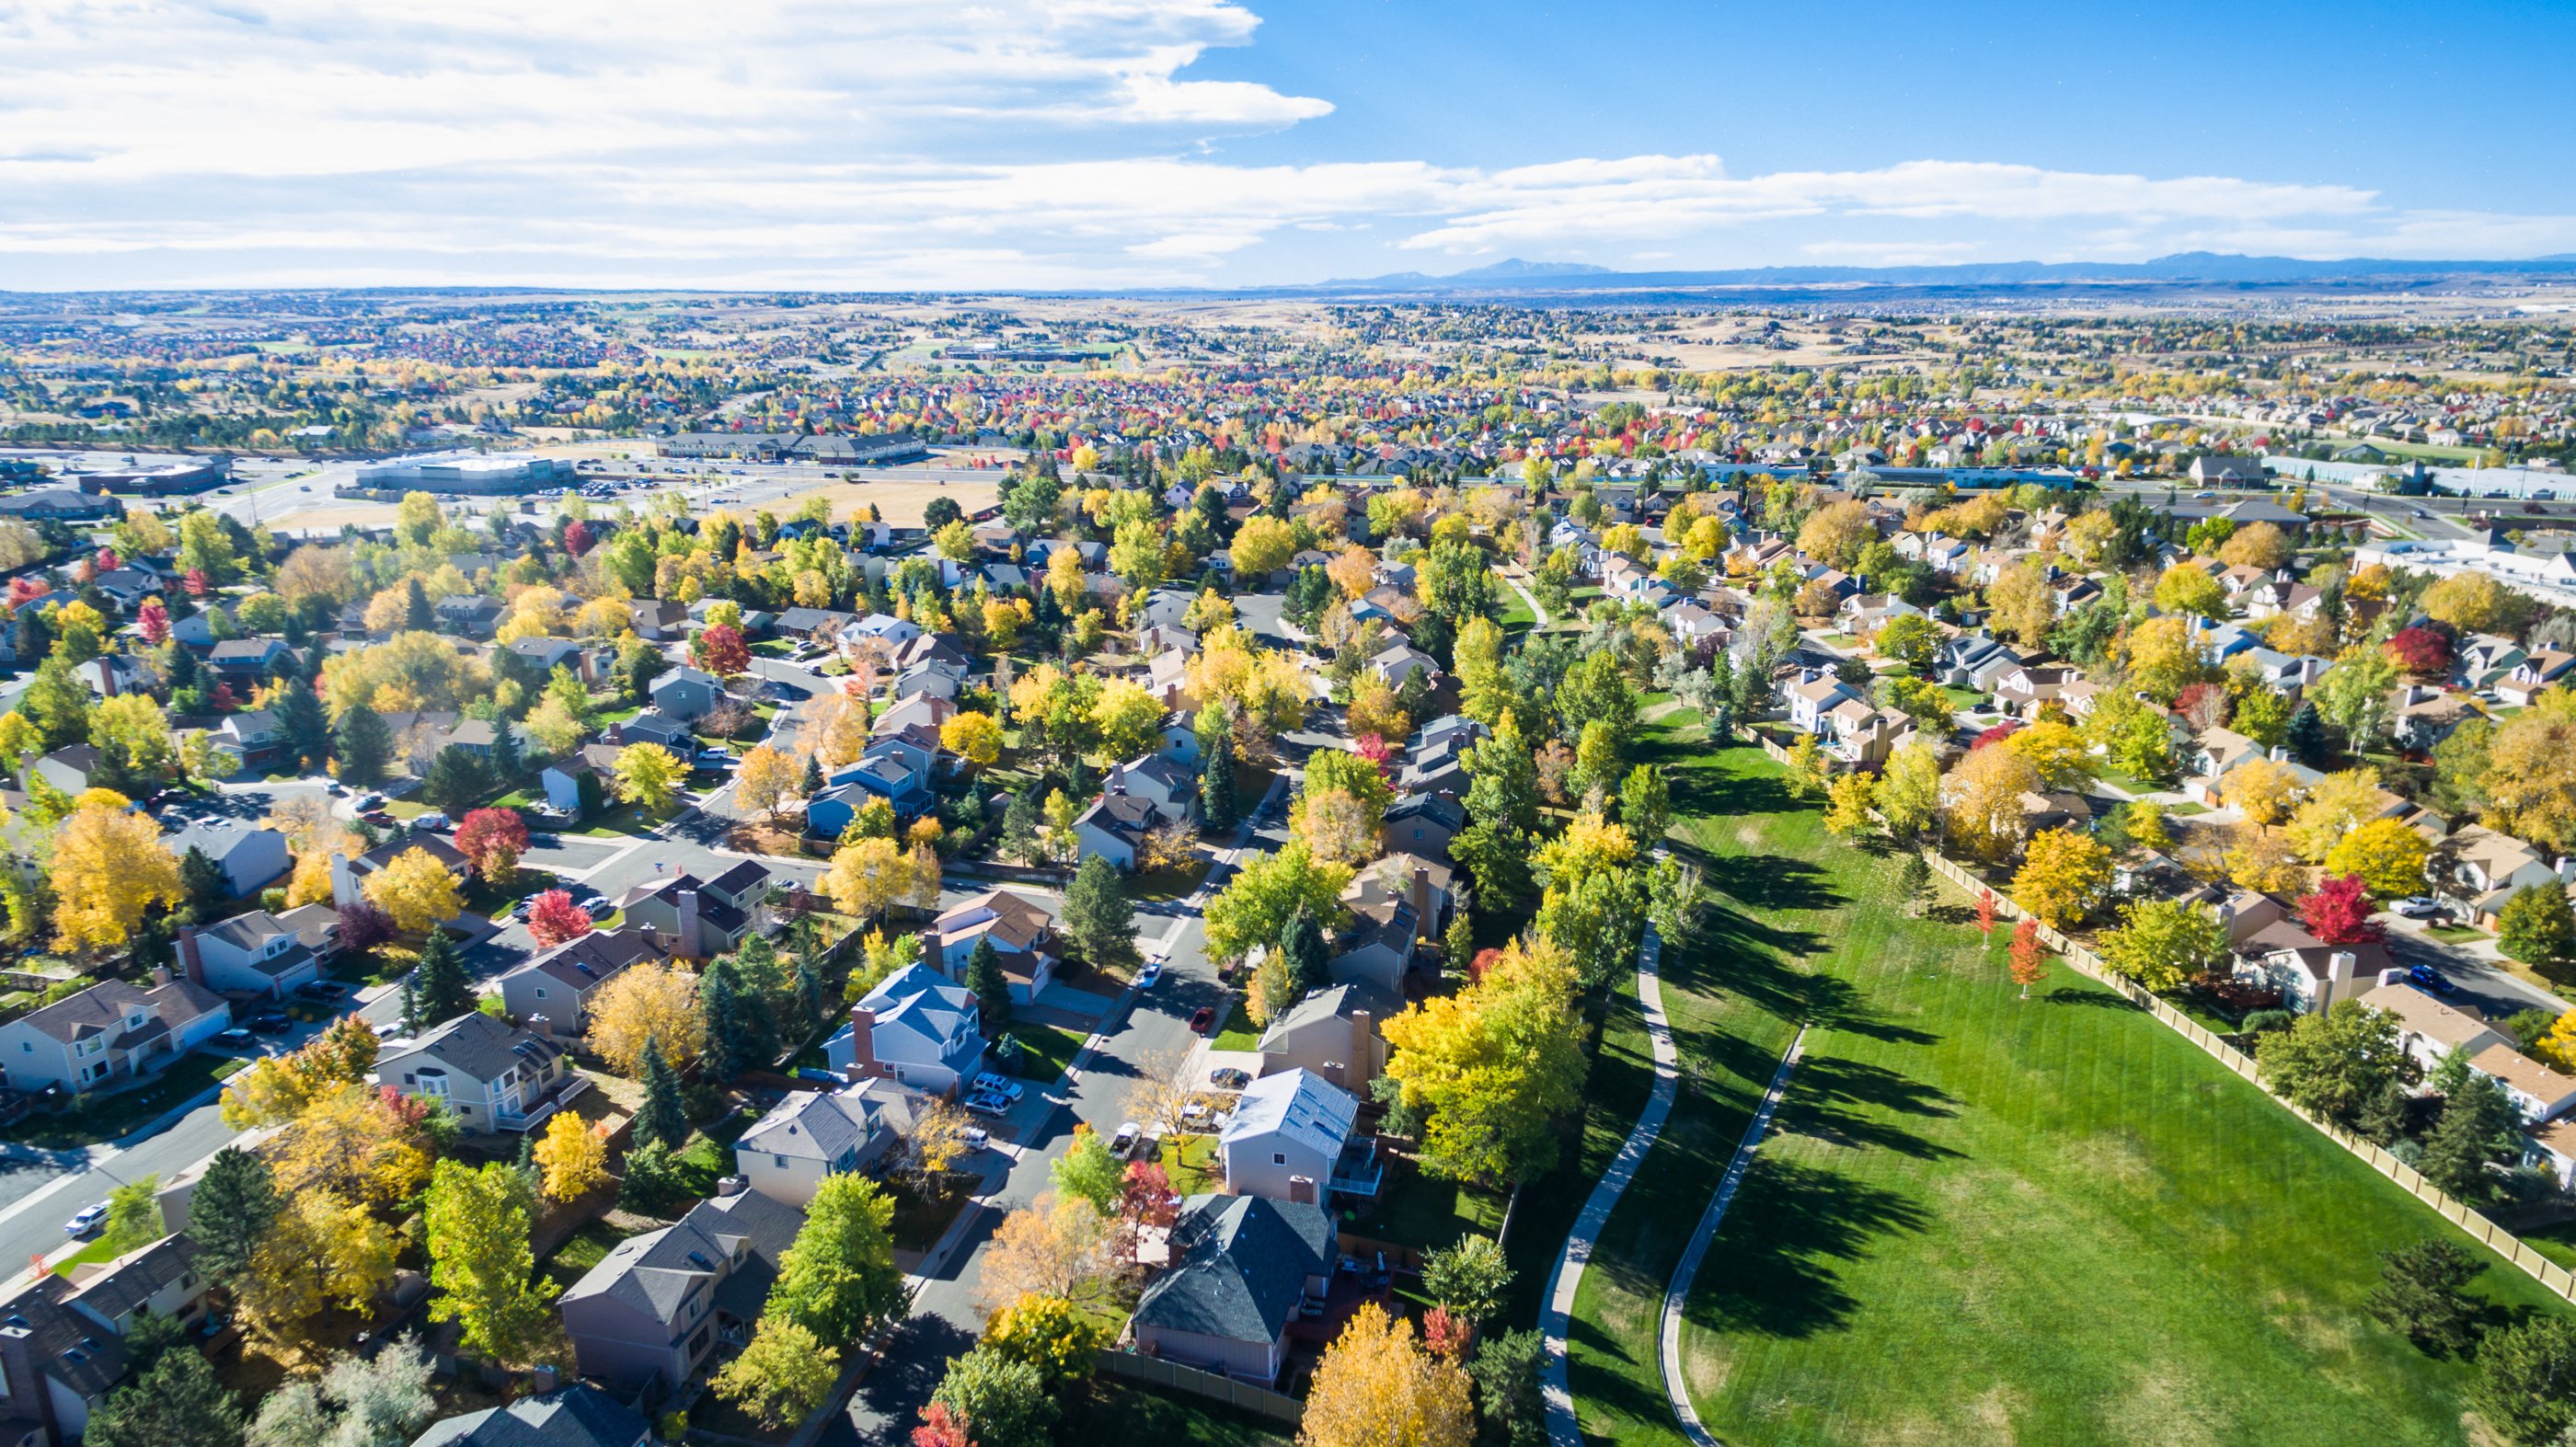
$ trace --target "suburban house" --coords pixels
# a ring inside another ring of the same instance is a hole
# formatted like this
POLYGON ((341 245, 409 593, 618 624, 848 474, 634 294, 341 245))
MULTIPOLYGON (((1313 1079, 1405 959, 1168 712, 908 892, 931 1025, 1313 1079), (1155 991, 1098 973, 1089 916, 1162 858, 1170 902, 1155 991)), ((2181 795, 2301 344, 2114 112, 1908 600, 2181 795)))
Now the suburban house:
POLYGON ((935 756, 907 738, 884 738, 873 741, 855 761, 827 775, 828 789, 807 802, 807 835, 820 839, 836 839, 872 799, 884 798, 901 821, 929 812, 937 802, 929 781, 935 756))
POLYGON ((120 980, 105 981, 0 1026, 0 1071, 10 1088, 33 1093, 53 1086, 79 1093, 165 1067, 180 1055, 232 1025, 230 1003, 197 981, 156 971, 155 982, 148 990, 120 980))
POLYGON ((1361 1097, 1386 1063, 1387 1046, 1378 1033, 1378 1024, 1402 1008, 1401 999, 1362 983, 1347 983, 1316 990, 1269 1022, 1258 1042, 1265 1076, 1304 1069, 1361 1097))
POLYGON ((2460 908, 2471 923, 2486 929, 2495 929, 2498 916, 2513 894, 2528 886, 2565 883, 2567 868, 2565 861, 2555 864, 2520 839, 2479 824, 2469 824, 2448 836, 2427 872, 2446 871, 2437 888, 2441 897, 2460 908))
POLYGON ((294 865, 285 835, 274 829, 237 822, 219 820, 196 823, 163 839, 164 846, 175 856, 184 859, 191 847, 200 851, 222 871, 230 897, 237 899, 251 895, 287 874, 294 865))
POLYGON ((1146 797, 1106 792, 1093 800, 1075 821, 1074 832, 1080 858, 1101 857, 1122 872, 1135 872, 1144 858, 1148 839, 1156 829, 1176 820, 1146 797))
POLYGON ((337 912, 316 903, 277 916, 257 909, 202 928, 183 925, 176 944, 189 974, 221 992, 282 999, 300 986, 318 980, 323 963, 336 946, 339 924, 337 912))
POLYGON ((2268 925, 2236 945, 2238 979, 2252 979, 2281 993, 2285 1007, 2302 1012, 2323 1012, 2335 1002, 2367 992, 2393 963, 2384 945, 2372 941, 2333 946, 2318 940, 2295 920, 2284 919, 2268 925))
POLYGON ((1191 821, 1196 819, 1198 803, 1197 781, 1191 770, 1157 752, 1111 768, 1103 781, 1104 794, 1133 796, 1148 800, 1164 818, 1191 821))
POLYGON ((1384 812, 1381 842, 1389 853, 1407 853, 1434 859, 1448 859, 1450 842, 1467 825, 1467 815, 1458 800, 1442 794, 1409 794, 1395 799, 1384 812))
POLYGON ((386 1041, 374 1072, 377 1082, 409 1096, 446 1103, 467 1130, 477 1132, 523 1132, 537 1127, 588 1084, 569 1067, 558 1044, 476 1010, 429 1030, 416 1040, 386 1041))
POLYGON ((272 709, 243 710, 226 716, 211 732, 217 741, 239 754, 245 767, 263 766, 273 761, 286 741, 280 721, 272 709))
POLYGON ((1436 660, 1429 655, 1404 643, 1398 643, 1383 650, 1369 659, 1365 667, 1390 688, 1400 689, 1418 675, 1427 686, 1438 681, 1439 673, 1436 660))
POLYGON ((1789 706, 1789 725, 1801 732, 1813 734, 1827 731, 1826 717, 1834 708, 1847 702, 1867 703, 1863 696, 1831 674, 1824 674, 1792 685, 1783 693, 1789 706))
POLYGON ((1323 1302, 1337 1256, 1337 1235, 1331 1218, 1319 1204, 1250 1196, 1201 1194, 1186 1198, 1169 1235, 1172 1266, 1144 1289, 1130 1322, 1139 1351, 1159 1359, 1265 1385, 1275 1382, 1288 1362, 1288 1327, 1305 1304, 1323 1302))
POLYGON ((38 779, 75 797, 89 787, 92 777, 100 770, 101 758, 96 749, 86 743, 68 745, 35 759, 21 773, 21 789, 32 789, 34 780, 38 779))
POLYGON ((697 668, 683 666, 658 675, 649 685, 649 696, 654 709, 665 716, 682 721, 694 721, 716 707, 726 696, 721 680, 697 668))
POLYGON ((581 1376, 598 1379, 618 1392, 671 1391, 690 1381, 706 1363, 720 1337, 739 1345, 764 1308, 782 1256, 805 1221, 802 1210, 755 1191, 703 1200, 675 1224, 622 1241, 560 1297, 558 1306, 581 1376))
POLYGON ((194 1328, 201 1324, 209 1280, 196 1268, 197 1244, 185 1236, 166 1236, 111 1261, 74 1266, 68 1275, 41 1271, 0 1302, 0 1442, 10 1447, 49 1447, 84 1437, 90 1415, 127 1376, 130 1364, 125 1339, 144 1310, 194 1328))
POLYGON ((997 887, 950 908, 935 918, 930 929, 939 970, 962 983, 969 960, 978 941, 989 941, 997 953, 1015 1003, 1027 1003, 1051 984, 1054 963, 1053 915, 1037 900, 997 887))
POLYGON ((873 1170, 912 1132, 929 1099, 924 1093, 880 1076, 830 1092, 793 1091, 755 1123, 735 1142, 737 1169, 752 1190, 801 1209, 809 1204, 827 1176, 873 1170))
POLYGON ((825 1042, 825 1059, 830 1068, 852 1079, 888 1078, 933 1094, 947 1094, 982 1069, 984 1050, 979 1007, 972 993, 918 963, 894 972, 851 1009, 851 1020, 825 1042))
POLYGON ((655 711, 640 714, 615 725, 615 742, 624 746, 651 743, 678 754, 684 763, 693 758, 696 750, 693 733, 686 721, 655 711))
POLYGON ((1310 1070, 1295 1069, 1254 1080, 1240 1095, 1233 1115, 1220 1132, 1220 1151, 1229 1190, 1235 1194, 1264 1196, 1276 1200, 1323 1204, 1333 1192, 1373 1197, 1382 1178, 1373 1135, 1354 1136, 1358 1101, 1353 1094, 1310 1070))
POLYGON ((2472 1058, 2494 1046, 2510 1046, 2509 1038, 2476 1016, 2455 1008, 2403 981, 2377 985, 2359 997, 2365 1006, 2395 1015, 2400 1043, 2428 1075, 2449 1055, 2465 1048, 2472 1058))
POLYGON ((668 957, 662 940, 647 930, 629 925, 610 930, 596 930, 537 954, 499 978, 499 987, 506 1015, 537 1033, 570 1039, 586 1034, 588 1003, 602 986, 635 963, 668 957), (541 1031, 533 1022, 541 1018, 547 1023, 541 1031))
POLYGON ((1401 997, 1422 928, 1410 894, 1370 886, 1370 876, 1355 877, 1339 898, 1351 917, 1351 925, 1334 936, 1328 961, 1328 974, 1336 982, 1360 982, 1379 992, 1401 997))
POLYGON ((771 921, 767 902, 771 878, 768 869, 754 860, 739 861, 711 880, 701 881, 691 873, 673 875, 634 886, 612 903, 625 914, 625 923, 673 940, 672 952, 679 957, 699 960, 737 950, 753 935, 767 933, 771 921))
POLYGON ((580 817, 587 807, 602 807, 608 799, 616 761, 623 749, 611 744, 589 743, 540 770, 539 781, 549 806, 571 816, 580 817))
POLYGON ((206 656, 205 665, 220 682, 232 685, 236 692, 246 696, 249 688, 268 681, 279 664, 291 660, 291 652, 281 638, 262 637, 254 639, 233 639, 216 643, 206 656))
POLYGON ((435 1422, 411 1442, 410 1447, 648 1447, 654 1437, 652 1422, 607 1392, 586 1383, 576 1383, 548 1393, 522 1398, 505 1406, 488 1408, 435 1422))

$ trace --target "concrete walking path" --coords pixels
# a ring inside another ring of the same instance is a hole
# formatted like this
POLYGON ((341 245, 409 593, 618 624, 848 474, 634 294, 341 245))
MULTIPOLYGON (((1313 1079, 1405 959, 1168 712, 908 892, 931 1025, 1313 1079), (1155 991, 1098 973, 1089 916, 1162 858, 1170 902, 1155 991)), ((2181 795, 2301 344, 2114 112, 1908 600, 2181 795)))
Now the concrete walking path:
POLYGON ((1690 1399, 1683 1373, 1680 1344, 1681 1317, 1697 1271, 1722 1222, 1725 1213, 1782 1098, 1790 1076, 1802 1055, 1806 1028, 1803 1024, 1777 1069, 1765 1095, 1676 1268, 1664 1302, 1659 1331, 1661 1369, 1667 1397, 1686 1436, 1698 1447, 1720 1447, 1718 1440, 1703 1426, 1690 1399))
POLYGON ((1568 1377, 1567 1338, 1572 1309, 1589 1256, 1628 1183, 1642 1166, 1673 1106, 1678 1088, 1677 1052, 1661 1002, 1658 969, 1661 942, 1650 927, 1643 941, 1638 972, 1638 1001, 1650 1036, 1656 1076, 1649 1102, 1612 1163, 1593 1189, 1551 1273, 1541 1320, 1543 1343, 1542 1382, 1549 1434, 1554 1447, 1581 1447, 1582 1438, 1568 1377))

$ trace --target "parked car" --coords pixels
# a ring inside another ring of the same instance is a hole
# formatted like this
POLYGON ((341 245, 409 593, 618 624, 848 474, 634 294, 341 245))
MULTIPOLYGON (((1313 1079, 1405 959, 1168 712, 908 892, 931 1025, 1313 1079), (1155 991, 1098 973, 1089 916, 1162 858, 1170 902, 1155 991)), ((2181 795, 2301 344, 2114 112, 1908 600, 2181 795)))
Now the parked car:
POLYGON ((2395 913, 2408 918, 2425 918, 2442 914, 2443 907, 2438 900, 2424 896, 2416 896, 2399 900, 2391 907, 2395 913))
POLYGON ((283 1013, 270 1013, 254 1017, 249 1023, 249 1028, 256 1032, 264 1034, 282 1034, 291 1031, 294 1022, 283 1013))
POLYGON ((2430 965, 2418 964, 2408 968, 2409 981, 2438 993, 2446 994, 2455 991, 2458 987, 2442 971, 2430 965))
POLYGON ((1140 1124, 1132 1120, 1121 1122, 1108 1145, 1112 1154, 1123 1159, 1132 1157, 1144 1140, 1144 1133, 1140 1124))
POLYGON ((1215 1012, 1213 1006, 1202 1006, 1194 1012, 1190 1019, 1190 1028, 1194 1033, 1205 1035, 1209 1033, 1215 1021, 1215 1012))
POLYGON ((242 1048, 255 1044, 255 1033, 246 1028, 235 1027, 218 1033, 214 1038, 216 1043, 228 1048, 242 1048))
POLYGON ((434 831, 445 830, 451 827, 451 822, 444 812, 431 811, 414 817, 411 822, 411 828, 416 831, 434 831))
POLYGON ((999 1095, 1013 1102, 1020 1100, 1024 1093, 1023 1085, 989 1071, 978 1074, 971 1083, 974 1092, 999 1095))
POLYGON ((65 1234, 76 1238, 88 1235, 99 1228, 107 1218, 110 1209, 107 1203, 101 1202, 82 1208, 64 1225, 65 1234))
POLYGON ((1148 960, 1140 972, 1138 979, 1139 989, 1152 989, 1158 982, 1163 969, 1163 962, 1159 960, 1148 960))
POLYGON ((966 1149, 970 1151, 982 1150, 990 1145, 990 1136, 983 1128, 970 1127, 961 1132, 961 1139, 966 1149))
POLYGON ((312 981, 296 987, 293 993, 298 997, 318 1001, 336 1000, 344 991, 344 987, 326 981, 312 981))
POLYGON ((992 1117, 999 1117, 1007 1114, 1008 1102, 1000 1097, 980 1093, 968 1096, 964 1107, 971 1113, 992 1117))

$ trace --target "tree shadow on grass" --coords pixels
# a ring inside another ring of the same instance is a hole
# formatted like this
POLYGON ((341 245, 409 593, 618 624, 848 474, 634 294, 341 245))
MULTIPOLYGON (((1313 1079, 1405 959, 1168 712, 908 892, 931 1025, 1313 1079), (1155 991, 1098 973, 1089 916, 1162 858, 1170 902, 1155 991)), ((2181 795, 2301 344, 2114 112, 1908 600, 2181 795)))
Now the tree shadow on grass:
POLYGON ((1705 887, 1750 909, 1824 911, 1849 903, 1848 897, 1834 889, 1816 865, 1794 856, 1775 854, 1703 855, 1691 861, 1699 865, 1705 887))
POLYGON ((1841 1285, 1834 1263, 1862 1259, 1876 1238, 1895 1232, 1920 1232, 1929 1223, 1928 1213, 1911 1199, 1835 1171, 1767 1155, 1756 1160, 1695 1283, 1687 1310, 1692 1321, 1714 1331, 1746 1331, 1795 1340, 1847 1328, 1859 1304, 1841 1285))
POLYGON ((2053 1004, 2109 1009, 2126 1012, 2141 1012, 2143 1008, 2125 996, 2111 991, 2090 989, 2068 985, 2058 985, 2035 997, 2053 1004))
POLYGON ((1845 1147, 1886 1149, 1921 1161, 1957 1158, 1961 1153, 1919 1135, 1886 1114, 1944 1120, 1957 1114, 1954 1098, 1937 1087, 1873 1064, 1825 1055, 1807 1062, 1792 1076, 1790 1102, 1784 1110, 1780 1130, 1812 1136, 1845 1147))

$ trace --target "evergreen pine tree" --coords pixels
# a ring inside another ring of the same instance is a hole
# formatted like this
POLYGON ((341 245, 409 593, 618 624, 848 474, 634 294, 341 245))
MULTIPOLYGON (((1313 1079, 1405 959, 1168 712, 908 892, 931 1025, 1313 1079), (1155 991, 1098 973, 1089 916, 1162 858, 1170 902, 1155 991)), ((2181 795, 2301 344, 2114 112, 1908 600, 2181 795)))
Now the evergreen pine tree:
POLYGON ((353 704, 340 716, 334 735, 334 751, 339 761, 339 779, 352 787, 371 787, 382 782, 394 748, 390 728, 373 708, 362 702, 353 704))
POLYGON ((1294 995, 1300 997, 1329 983, 1329 953, 1319 924, 1310 910, 1301 902, 1283 928, 1279 948, 1290 969, 1294 995))
POLYGON ((230 898, 230 883, 222 869, 199 846, 191 844, 181 856, 179 875, 187 909, 193 922, 204 922, 217 918, 230 898))
POLYGON ((186 1233, 198 1246, 197 1265, 209 1276, 228 1285, 237 1283, 249 1266, 254 1251, 280 1208, 272 1173, 264 1158, 234 1145, 221 1150, 209 1161, 189 1201, 186 1233))
POLYGON ((2483 1075, 2470 1075, 2445 1102, 2438 1122, 2428 1135, 2417 1167, 2426 1179, 2471 1207, 2483 1205, 2492 1193, 2494 1178, 2485 1167, 2513 1137, 2517 1114, 2502 1090, 2483 1075))
POLYGON ((647 1043, 640 1074, 645 1095, 633 1119, 634 1140, 639 1144, 657 1143, 668 1149, 676 1149, 686 1140, 689 1130, 678 1077, 663 1055, 657 1039, 647 1043))
POLYGON ((2326 753, 2326 737, 2322 718, 2314 703, 2303 701, 2289 719, 2284 738, 2285 743, 2297 761, 2310 766, 2317 766, 2324 760, 2326 753))
POLYGON ((797 1034, 811 1028, 819 1016, 821 1008, 821 985, 819 976, 811 962, 800 956, 795 965, 794 976, 797 1015, 795 1023, 797 1034))
POLYGON ((433 925, 428 934, 413 979, 419 1023, 423 1028, 439 1025, 475 1009, 478 1000, 450 938, 443 929, 433 925))
POLYGON ((804 757, 798 793, 809 800, 820 794, 825 786, 823 773, 817 756, 809 752, 804 757))
MULTIPOLYGON (((200 680, 200 670, 194 653, 184 645, 175 645, 170 648, 170 657, 165 679, 165 685, 173 691, 198 687, 200 680)), ((20 616, 22 620, 31 615, 23 609, 20 616)))
POLYGON ((416 574, 407 580, 407 593, 405 627, 407 631, 431 631, 435 624, 435 614, 421 579, 416 574))
POLYGON ((491 759, 491 775, 501 784, 506 786, 518 780, 524 767, 524 760, 519 740, 512 724, 506 717, 494 720, 495 738, 491 759))
POLYGON ((89 1418, 84 1441, 92 1447, 239 1447, 244 1438, 241 1408, 201 1351, 176 1350, 164 1352, 148 1371, 111 1393, 89 1418))
POLYGON ((280 729, 285 738, 290 756, 302 765, 318 765, 329 755, 330 729, 319 700, 312 688, 299 681, 287 684, 278 690, 276 705, 280 729))
POLYGON ((1230 738, 1219 733, 1203 754, 1201 777, 1201 803, 1205 827, 1211 832, 1222 833, 1233 830, 1240 821, 1240 808, 1236 784, 1234 754, 1230 738))
POLYGON ((491 788, 491 778, 481 760, 461 746, 451 744, 436 755, 422 787, 422 795, 430 803, 445 811, 452 819, 459 818, 491 788))
POLYGON ((1067 890, 1062 922, 1065 935, 1095 968, 1125 958, 1133 949, 1133 910, 1116 869, 1104 858, 1094 853, 1083 860, 1067 890))
POLYGON ((970 953, 964 983, 977 999, 987 1033, 998 1030, 1009 1018, 1010 1004, 1007 981, 996 950, 988 937, 981 937, 970 953))
POLYGON ((1034 797, 1036 789, 1024 788, 1014 795, 1005 813, 998 842, 1000 852, 1006 856, 1025 860, 1031 856, 1036 846, 1040 814, 1034 797))
POLYGON ((405 1036, 416 1036, 422 1031, 424 1024, 420 1014, 419 999, 414 976, 407 975, 401 985, 401 1023, 405 1036))
POLYGON ((698 1000, 708 1046, 708 1065, 717 1080, 728 1083, 754 1064, 757 1059, 746 1036, 744 1002, 736 987, 734 962, 728 957, 720 957, 710 964, 699 981, 698 1000))

